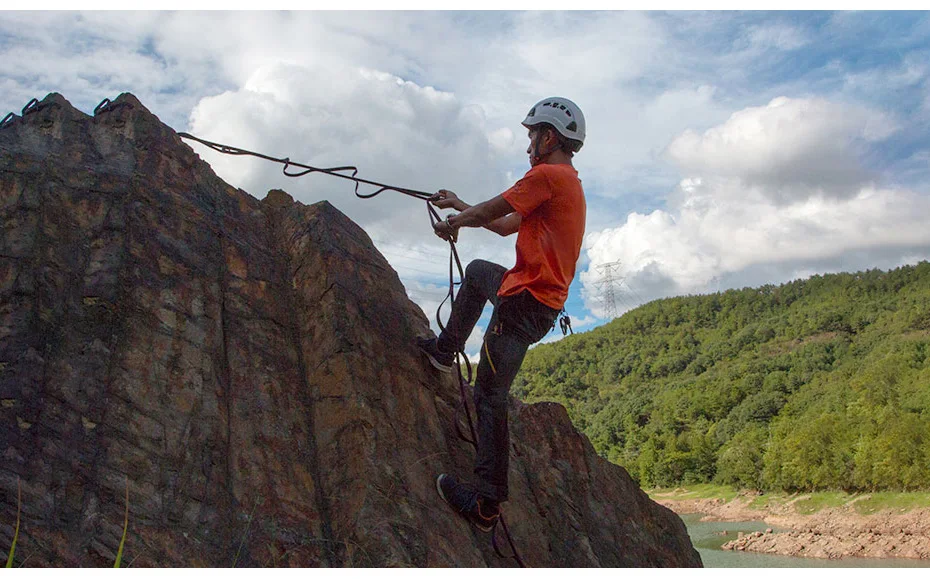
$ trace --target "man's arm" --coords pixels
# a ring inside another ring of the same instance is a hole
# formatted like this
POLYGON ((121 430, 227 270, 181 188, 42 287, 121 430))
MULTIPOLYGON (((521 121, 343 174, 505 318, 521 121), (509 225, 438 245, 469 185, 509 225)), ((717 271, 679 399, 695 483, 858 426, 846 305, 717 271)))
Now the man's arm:
POLYGON ((446 221, 452 229, 457 229, 463 227, 485 227, 502 218, 514 213, 514 209, 501 194, 489 200, 470 207, 458 214, 450 217, 446 221))
MULTIPOLYGON (((508 236, 518 231, 522 218, 519 213, 513 211, 508 202, 509 213, 481 225, 458 225, 458 218, 455 219, 456 227, 465 226, 484 227, 502 236, 508 236)), ((452 208, 463 213, 473 207, 457 197, 453 192, 445 190, 441 190, 429 200, 438 207, 443 208, 452 208)))
POLYGON ((496 233, 501 236, 508 236, 518 231, 523 217, 517 212, 511 212, 513 213, 497 219, 486 225, 485 228, 496 233))

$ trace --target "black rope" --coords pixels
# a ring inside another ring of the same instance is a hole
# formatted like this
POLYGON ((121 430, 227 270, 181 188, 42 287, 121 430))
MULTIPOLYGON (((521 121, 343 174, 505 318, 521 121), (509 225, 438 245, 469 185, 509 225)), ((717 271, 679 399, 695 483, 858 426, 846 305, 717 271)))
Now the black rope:
POLYGON ((221 153, 236 156, 252 156, 284 165, 283 174, 289 177, 300 177, 311 173, 318 172, 356 182, 355 191, 356 196, 363 199, 369 199, 378 195, 385 191, 393 191, 424 200, 429 199, 433 194, 427 192, 385 184, 357 177, 358 171, 357 167, 351 166, 324 168, 319 168, 292 161, 288 158, 279 158, 255 152, 205 140, 183 132, 177 136, 195 141, 221 153), (371 185, 379 188, 372 193, 367 194, 359 193, 359 184, 371 185), (298 172, 288 172, 288 168, 294 166, 305 170, 298 172), (351 175, 343 174, 351 170, 351 175))
MULTIPOLYGON (((459 382, 462 407, 466 416, 470 434, 470 439, 461 432, 457 415, 454 422, 458 436, 473 446, 477 453, 477 437, 471 412, 468 405, 466 385, 471 382, 472 374, 471 364, 463 349, 456 352, 456 365, 459 382), (461 360, 464 360, 467 373, 463 373, 461 360)), ((446 301, 454 302, 454 287, 459 284, 454 281, 454 274, 453 265, 457 268, 460 280, 464 279, 464 273, 454 240, 450 238, 449 288, 446 296, 440 304, 436 312, 436 320, 441 332, 445 330, 440 317, 440 310, 446 301)), ((507 555, 502 552, 497 541, 497 522, 492 529, 491 536, 492 547, 498 556, 505 559, 513 559, 524 569, 526 566, 519 554, 508 529, 501 510, 498 520, 511 549, 512 555, 507 555)), ((427 207, 430 214, 431 224, 436 225, 441 219, 437 211, 427 202, 427 207)))
MULTIPOLYGON (((220 153, 236 156, 252 156, 285 165, 281 170, 286 177, 300 177, 312 173, 322 173, 355 182, 355 195, 362 199, 370 199, 386 191, 393 191, 426 201, 429 216, 432 226, 441 221, 441 216, 429 202, 432 193, 381 183, 357 177, 358 169, 354 166, 319 168, 292 161, 288 158, 277 158, 268 155, 205 140, 184 132, 177 136, 198 142, 220 153), (369 185, 378 188, 372 193, 359 193, 359 184, 369 185), (288 167, 297 167, 304 170, 297 172, 289 172, 288 167), (350 175, 344 172, 352 171, 350 175)), ((470 433, 470 439, 461 432, 458 419, 455 419, 455 428, 460 438, 469 443, 477 450, 477 437, 471 411, 469 407, 466 386, 472 380, 472 370, 470 362, 463 349, 456 352, 456 367, 458 372, 461 400, 470 433)), ((436 311, 436 320, 441 332, 445 329, 440 318, 440 310, 447 301, 454 302, 455 296, 454 287, 462 283, 455 281, 454 275, 457 268, 459 280, 464 279, 464 271, 456 247, 454 239, 450 238, 449 281, 449 290, 436 311)), ((493 549, 499 557, 513 559, 522 567, 526 567, 516 548, 501 511, 498 521, 503 530, 513 555, 505 555, 498 546, 496 536, 497 523, 493 528, 491 539, 493 549)), ((95 114, 108 110, 109 100, 105 99, 95 110, 95 114)))

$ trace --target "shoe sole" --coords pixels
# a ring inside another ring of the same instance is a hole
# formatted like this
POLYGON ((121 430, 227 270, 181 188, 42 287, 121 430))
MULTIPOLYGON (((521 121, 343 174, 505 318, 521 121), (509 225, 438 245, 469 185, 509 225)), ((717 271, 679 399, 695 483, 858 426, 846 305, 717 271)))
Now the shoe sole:
POLYGON ((421 349, 421 352, 426 355, 428 359, 432 366, 442 372, 447 373, 452 373, 452 366, 448 366, 444 365, 437 360, 429 353, 421 349))
MULTIPOLYGON (((485 527, 480 525, 456 511, 459 514, 474 527, 480 531, 485 533, 489 533, 493 528, 493 526, 489 527, 485 527)), ((441 477, 437 477, 436 482, 436 486, 437 492, 442 500, 449 506, 455 510, 455 508, 448 500, 445 496, 442 490, 440 483, 441 477)))

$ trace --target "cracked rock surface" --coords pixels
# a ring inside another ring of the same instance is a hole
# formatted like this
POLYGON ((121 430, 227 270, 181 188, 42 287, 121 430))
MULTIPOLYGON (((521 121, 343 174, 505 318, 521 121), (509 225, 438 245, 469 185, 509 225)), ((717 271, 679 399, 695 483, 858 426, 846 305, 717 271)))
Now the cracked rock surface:
MULTIPOLYGON (((0 131, 0 400, 0 547, 5 553, 14 535, 18 483, 22 486, 21 523, 14 564, 30 566, 112 566, 122 536, 126 487, 129 494, 129 524, 123 563, 135 566, 514 566, 494 554, 487 535, 475 532, 437 497, 433 480, 438 471, 469 475, 474 454, 456 435, 458 383, 435 372, 414 347, 415 337, 430 333, 424 313, 408 299, 399 278, 362 229, 325 201, 307 207, 278 190, 260 200, 223 182, 178 136, 127 93, 92 118, 54 93, 0 131)), ((624 470, 600 458, 557 403, 526 405, 512 399, 511 497, 504 514, 521 555, 529 566, 697 566, 701 563, 678 516, 646 498, 624 470)))

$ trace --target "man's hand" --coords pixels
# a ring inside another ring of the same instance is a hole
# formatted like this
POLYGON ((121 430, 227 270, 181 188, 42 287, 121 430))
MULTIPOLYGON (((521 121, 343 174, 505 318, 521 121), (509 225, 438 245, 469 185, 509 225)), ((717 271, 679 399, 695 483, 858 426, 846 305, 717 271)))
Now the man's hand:
POLYGON ((440 209, 454 208, 461 211, 463 209, 458 206, 459 199, 455 193, 444 189, 441 189, 427 200, 440 209))
POLYGON ((433 225, 435 234, 443 240, 448 241, 457 242, 458 228, 453 226, 450 222, 449 217, 446 220, 440 221, 433 225))

